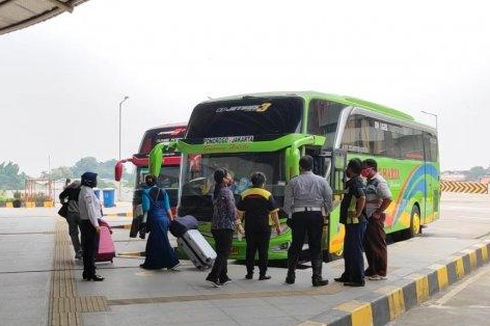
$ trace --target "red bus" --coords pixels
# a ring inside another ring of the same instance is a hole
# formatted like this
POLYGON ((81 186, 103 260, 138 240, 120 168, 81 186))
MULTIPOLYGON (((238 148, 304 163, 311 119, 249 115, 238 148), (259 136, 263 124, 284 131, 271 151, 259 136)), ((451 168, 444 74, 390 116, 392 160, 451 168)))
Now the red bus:
MULTIPOLYGON (((136 176, 135 187, 133 195, 133 217, 137 217, 141 212, 141 191, 144 184, 145 177, 149 172, 149 160, 148 155, 155 145, 159 143, 167 143, 173 140, 179 139, 185 136, 187 125, 186 123, 176 123, 174 124, 168 124, 150 129, 145 132, 140 145, 138 153, 127 159, 122 160, 116 163, 115 170, 115 181, 121 181, 123 173, 123 167, 125 163, 132 163, 136 168, 136 176)), ((178 195, 181 155, 173 152, 164 156, 163 165, 165 168, 161 170, 157 183, 161 187, 166 189, 169 195, 171 207, 174 209, 177 203, 178 195)))

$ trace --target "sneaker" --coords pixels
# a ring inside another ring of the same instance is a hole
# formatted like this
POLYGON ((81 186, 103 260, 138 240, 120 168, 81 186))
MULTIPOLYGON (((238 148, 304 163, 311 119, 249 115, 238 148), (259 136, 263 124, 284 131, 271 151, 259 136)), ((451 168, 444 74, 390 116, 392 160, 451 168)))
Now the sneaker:
POLYGON ((212 287, 216 288, 220 288, 221 286, 221 284, 217 281, 219 280, 209 279, 211 278, 206 278, 206 280, 212 287))
POLYGON ((227 279, 223 281, 219 281, 219 283, 221 286, 229 284, 232 282, 232 279, 228 278, 227 279))
POLYGON ((177 264, 170 268, 169 269, 169 270, 176 271, 181 271, 178 269, 181 265, 181 264, 179 261, 177 264))
POLYGON ((368 279, 374 281, 387 280, 387 277, 385 276, 378 275, 375 275, 368 277, 368 279))
POLYGON ((267 280, 271 279, 271 276, 269 275, 263 275, 259 276, 259 278, 260 282, 262 280, 267 280))

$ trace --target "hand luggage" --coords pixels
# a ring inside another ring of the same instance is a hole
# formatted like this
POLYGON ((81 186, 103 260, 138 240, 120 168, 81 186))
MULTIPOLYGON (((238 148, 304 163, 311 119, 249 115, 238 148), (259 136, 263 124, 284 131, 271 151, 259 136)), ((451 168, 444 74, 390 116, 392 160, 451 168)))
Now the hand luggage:
POLYGON ((188 215, 182 217, 178 217, 173 221, 172 222, 170 226, 170 232, 176 237, 182 237, 188 230, 197 229, 198 227, 198 222, 195 217, 188 215))
POLYGON ((110 228, 107 223, 104 222, 100 223, 99 221, 100 227, 100 235, 98 252, 96 258, 96 262, 104 262, 108 261, 113 262, 113 259, 116 255, 115 250, 115 246, 111 236, 111 232, 110 228))
POLYGON ((183 236, 178 238, 177 241, 178 244, 196 267, 201 270, 203 270, 212 267, 213 263, 217 256, 215 251, 198 230, 192 229, 185 232, 183 236))

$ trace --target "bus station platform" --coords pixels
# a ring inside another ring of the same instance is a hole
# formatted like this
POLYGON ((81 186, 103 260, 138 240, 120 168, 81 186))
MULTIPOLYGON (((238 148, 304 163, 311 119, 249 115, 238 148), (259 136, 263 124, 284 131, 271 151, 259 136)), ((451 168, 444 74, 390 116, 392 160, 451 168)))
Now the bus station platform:
MULTIPOLYGON (((343 259, 324 264, 322 274, 332 282, 327 287, 315 288, 311 287, 311 269, 306 266, 298 271, 295 285, 284 285, 286 270, 280 267, 269 267, 270 280, 265 281, 251 280, 245 280, 245 266, 230 261, 229 274, 233 282, 218 289, 210 287, 204 280, 207 273, 196 270, 189 261, 184 261, 179 271, 146 271, 139 268, 143 258, 121 254, 111 263, 99 264, 99 274, 107 278, 102 282, 88 282, 81 279, 81 262, 75 261, 65 221, 55 215, 55 209, 0 210, 0 319, 4 325, 261 325, 382 325, 400 316, 405 310, 426 300, 431 295, 449 286, 488 261, 490 246, 490 197, 449 197, 444 199, 442 205, 443 218, 426 229, 423 236, 389 245, 389 279, 382 281, 367 281, 364 288, 348 288, 332 280, 343 272, 343 259), (464 217, 471 225, 462 229, 461 221, 464 217)), ((118 253, 144 251, 145 241, 128 238, 128 230, 115 229, 113 235, 118 253)), ((119 224, 117 220, 109 220, 111 224, 119 224)))

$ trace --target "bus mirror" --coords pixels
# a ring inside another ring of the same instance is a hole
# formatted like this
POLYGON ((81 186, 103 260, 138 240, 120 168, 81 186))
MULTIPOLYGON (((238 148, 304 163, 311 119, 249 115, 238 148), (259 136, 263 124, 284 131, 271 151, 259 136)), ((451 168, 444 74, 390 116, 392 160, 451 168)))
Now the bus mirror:
POLYGON ((286 159, 290 168, 287 172, 288 175, 290 179, 298 175, 299 175, 299 168, 300 152, 298 148, 296 148, 290 147, 286 149, 286 159))
POLYGON ((115 181, 117 181, 117 182, 121 181, 123 173, 123 163, 120 161, 116 163, 115 168, 115 181))
POLYGON ((161 143, 155 146, 152 150, 149 155, 149 170, 151 175, 158 177, 160 174, 161 169, 163 161, 163 146, 165 146, 161 143))
POLYGON ((345 171, 347 163, 347 158, 346 151, 340 150, 334 150, 332 158, 332 165, 330 173, 332 174, 330 176, 331 186, 334 194, 342 194, 344 191, 344 179, 345 171))

